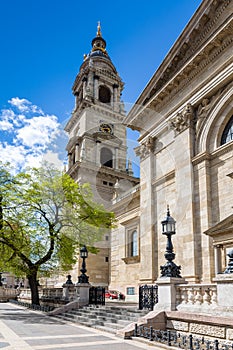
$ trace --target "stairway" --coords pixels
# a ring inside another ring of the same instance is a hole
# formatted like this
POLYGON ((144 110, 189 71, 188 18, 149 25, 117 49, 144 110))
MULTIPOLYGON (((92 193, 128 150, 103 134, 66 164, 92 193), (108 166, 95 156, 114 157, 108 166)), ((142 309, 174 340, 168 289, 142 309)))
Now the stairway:
POLYGON ((89 305, 75 310, 71 310, 62 314, 55 316, 60 319, 78 323, 83 325, 115 334, 118 330, 123 328, 129 324, 133 322, 137 322, 138 318, 144 316, 149 312, 146 310, 138 310, 136 306, 134 307, 130 306, 126 307, 109 305, 102 306, 98 305, 89 305))

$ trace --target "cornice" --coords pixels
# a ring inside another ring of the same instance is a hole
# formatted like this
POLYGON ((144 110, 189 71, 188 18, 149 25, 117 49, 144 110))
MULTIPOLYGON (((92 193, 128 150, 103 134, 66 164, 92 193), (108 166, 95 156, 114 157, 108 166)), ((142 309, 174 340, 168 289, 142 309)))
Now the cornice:
POLYGON ((104 68, 100 68, 96 67, 95 70, 95 74, 99 75, 101 77, 102 75, 105 79, 103 80, 106 80, 106 78, 110 78, 108 80, 112 82, 113 83, 117 82, 120 87, 121 92, 122 91, 124 87, 124 83, 121 78, 118 74, 119 73, 114 73, 114 74, 109 70, 104 68))
MULTIPOLYGON (((227 65, 220 72, 213 75, 209 80, 204 82, 202 87, 197 86, 196 91, 192 91, 191 95, 186 97, 185 104, 181 101, 179 105, 172 104, 170 109, 165 113, 157 113, 157 111, 147 109, 143 110, 137 122, 141 124, 145 127, 145 125, 148 126, 149 120, 153 120, 153 125, 150 125, 145 131, 143 128, 139 128, 141 132, 141 136, 138 140, 140 141, 149 135, 156 137, 161 133, 165 131, 165 129, 169 127, 170 121, 171 120, 176 117, 177 114, 182 113, 186 106, 188 101, 194 108, 194 113, 198 113, 197 114, 196 118, 199 119, 200 110, 198 110, 199 106, 202 108, 205 106, 201 106, 206 98, 210 100, 212 96, 216 98, 219 94, 223 94, 225 90, 223 89, 228 89, 229 84, 232 80, 233 72, 233 64, 227 65), (215 88, 218 87, 218 90, 215 88)), ((171 103, 173 101, 169 101, 167 105, 171 103)), ((211 102, 209 100, 208 105, 211 102)), ((183 95, 185 95, 183 90, 183 95)), ((199 126, 201 124, 198 122, 199 126)))
POLYGON ((175 77, 172 81, 165 85, 163 90, 158 95, 158 99, 150 105, 158 111, 162 110, 165 105, 172 100, 172 98, 186 89, 189 84, 206 69, 211 65, 214 60, 226 49, 232 45, 233 39, 232 35, 230 35, 233 31, 233 25, 232 21, 225 29, 225 36, 223 40, 220 39, 222 32, 215 39, 215 40, 208 43, 204 49, 196 54, 192 61, 187 64, 175 77))
POLYGON ((202 153, 201 153, 192 158, 192 162, 193 166, 194 166, 205 161, 209 161, 211 160, 211 156, 210 153, 206 152, 202 153))
MULTIPOLYGON (((229 47, 233 40, 232 35, 233 30, 232 25, 232 15, 220 25, 217 31, 214 31, 214 27, 220 20, 222 14, 232 0, 220 1, 218 3, 218 10, 215 14, 214 10, 209 11, 212 17, 207 22, 198 35, 196 27, 190 32, 186 28, 183 33, 188 32, 183 45, 180 36, 173 48, 180 50, 180 54, 172 56, 170 52, 149 83, 139 98, 136 102, 136 106, 131 109, 126 120, 128 125, 135 123, 137 125, 137 119, 145 108, 155 108, 157 112, 161 111, 164 105, 171 101, 172 97, 179 93, 199 74, 222 52, 229 47), (196 45, 192 37, 192 33, 197 36, 196 45), (185 45, 188 47, 184 50, 185 45), (190 55, 186 53, 190 51, 190 55), (144 97, 147 93, 147 98, 144 97)), ((197 23, 200 26, 202 16, 197 23)), ((206 13, 202 13, 204 18, 206 13)))
POLYGON ((66 149, 69 152, 70 151, 78 144, 82 141, 82 137, 78 136, 72 136, 74 137, 70 138, 67 144, 66 149))
MULTIPOLYGON (((197 52, 202 51, 205 46, 207 41, 211 42, 212 37, 216 35, 215 28, 218 24, 221 27, 220 21, 223 14, 227 7, 231 4, 231 0, 220 0, 216 1, 212 1, 206 8, 199 9, 203 11, 195 21, 195 14, 181 35, 178 39, 173 47, 164 61, 164 65, 167 63, 167 65, 164 70, 159 79, 156 83, 155 90, 150 92, 149 99, 154 95, 156 91, 160 90, 170 79, 186 65, 197 52), (172 56, 172 51, 176 51, 174 52, 172 56), (167 60, 170 62, 166 62, 167 60)), ((196 13, 198 14, 198 10, 196 13)))
POLYGON ((121 215, 119 212, 118 216, 116 212, 117 218, 118 223, 124 226, 125 226, 132 222, 138 222, 140 217, 140 205, 136 208, 130 210, 126 212, 125 213, 124 206, 123 208, 121 203, 121 207, 116 205, 113 205, 111 209, 113 211, 117 209, 117 207, 123 209, 123 213, 121 215))
POLYGON ((79 73, 77 75, 73 84, 72 89, 74 93, 77 88, 77 87, 82 80, 84 76, 88 75, 89 72, 93 72, 93 74, 99 74, 107 76, 105 77, 110 77, 111 79, 116 80, 122 85, 123 84, 117 72, 115 67, 111 61, 102 57, 93 57, 92 56, 91 61, 94 64, 90 64, 90 59, 84 61, 80 67, 79 73), (103 67, 109 66, 109 69, 105 68, 101 68, 96 65, 101 65, 102 63, 103 67))
POLYGON ((231 214, 231 215, 217 223, 204 232, 204 234, 208 235, 213 237, 213 236, 226 233, 232 233, 233 223, 233 214, 231 214))
POLYGON ((217 157, 221 156, 229 152, 229 151, 233 151, 233 141, 231 141, 221 146, 217 149, 211 153, 211 158, 213 159, 217 157))
POLYGON ((125 112, 121 113, 123 114, 117 112, 113 110, 113 106, 109 105, 109 106, 105 104, 100 105, 94 104, 92 104, 90 108, 102 114, 104 113, 104 115, 121 122, 123 122, 123 121, 125 117, 125 112))
POLYGON ((100 114, 108 117, 112 120, 115 120, 122 123, 123 125, 123 121, 125 118, 125 113, 123 109, 122 114, 113 110, 113 106, 105 104, 95 104, 94 102, 83 100, 79 106, 79 107, 75 109, 72 113, 71 117, 67 123, 64 129, 65 131, 70 132, 81 116, 82 112, 90 110, 90 111, 94 111, 100 114))
POLYGON ((138 183, 140 179, 130 175, 126 172, 108 167, 99 165, 96 165, 96 163, 84 160, 85 161, 78 161, 74 164, 72 166, 69 170, 68 168, 67 174, 68 174, 72 177, 80 170, 85 169, 85 172, 97 175, 98 174, 100 175, 111 176, 112 179, 126 179, 132 182, 138 183))
POLYGON ((194 166, 204 161, 210 161, 215 159, 231 151, 233 151, 233 141, 231 141, 221 146, 217 149, 211 153, 205 152, 199 154, 192 158, 192 163, 194 166))

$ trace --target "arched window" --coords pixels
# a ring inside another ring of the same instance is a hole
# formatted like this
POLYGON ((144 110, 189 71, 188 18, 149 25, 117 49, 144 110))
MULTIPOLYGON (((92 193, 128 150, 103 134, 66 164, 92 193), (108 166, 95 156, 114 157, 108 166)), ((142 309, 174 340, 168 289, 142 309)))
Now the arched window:
POLYGON ((112 157, 113 159, 112 151, 109 149, 105 147, 104 146, 101 150, 100 157, 100 161, 101 165, 102 165, 112 168, 113 166, 113 161, 112 157))
POLYGON ((233 116, 232 116, 226 126, 222 135, 221 141, 221 145, 222 145, 232 140, 233 140, 233 116))
POLYGON ((137 256, 138 254, 138 235, 136 230, 135 229, 132 233, 131 240, 132 238, 131 243, 131 254, 129 255, 133 256, 137 256))
POLYGON ((111 94, 110 89, 105 86, 100 86, 99 89, 99 101, 103 103, 110 103, 111 101, 111 94))

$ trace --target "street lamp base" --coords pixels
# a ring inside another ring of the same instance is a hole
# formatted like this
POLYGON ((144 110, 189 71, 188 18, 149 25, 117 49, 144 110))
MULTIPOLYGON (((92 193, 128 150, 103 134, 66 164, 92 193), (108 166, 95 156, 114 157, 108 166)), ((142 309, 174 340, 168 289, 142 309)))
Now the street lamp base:
POLYGON ((86 274, 80 274, 82 275, 78 276, 78 283, 87 283, 88 285, 89 281, 89 276, 84 275, 86 274))
POLYGON ((167 261, 165 265, 161 266, 160 267, 161 273, 161 277, 169 277, 182 278, 182 276, 180 274, 181 266, 177 266, 173 261, 167 261))

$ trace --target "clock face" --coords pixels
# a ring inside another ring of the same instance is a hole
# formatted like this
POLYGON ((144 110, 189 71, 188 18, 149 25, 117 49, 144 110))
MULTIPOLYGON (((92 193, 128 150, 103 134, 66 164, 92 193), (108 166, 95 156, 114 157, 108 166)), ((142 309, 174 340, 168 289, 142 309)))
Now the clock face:
POLYGON ((99 131, 106 133, 113 134, 113 129, 112 125, 108 124, 101 124, 99 128, 99 131))

